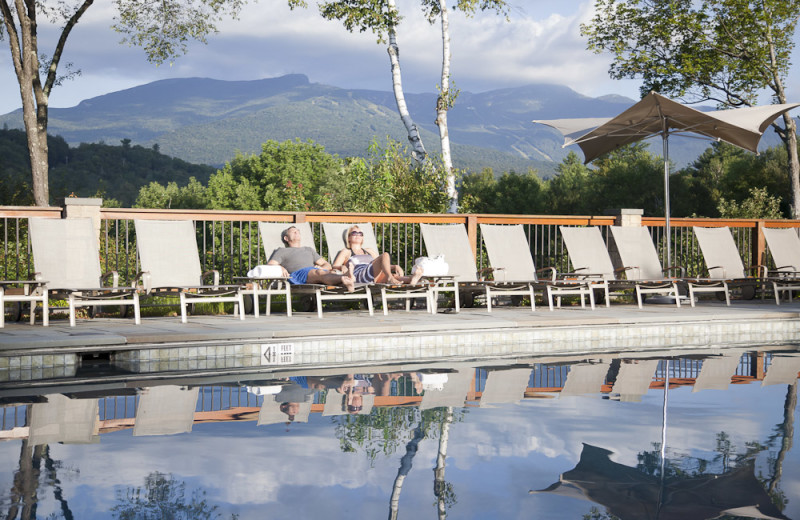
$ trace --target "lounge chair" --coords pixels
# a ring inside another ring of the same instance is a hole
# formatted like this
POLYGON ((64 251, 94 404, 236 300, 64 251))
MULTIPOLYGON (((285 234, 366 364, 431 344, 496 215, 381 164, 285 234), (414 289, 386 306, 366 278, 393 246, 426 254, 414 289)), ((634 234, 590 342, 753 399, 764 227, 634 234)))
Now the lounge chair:
POLYGON ((530 380, 532 368, 511 368, 509 369, 487 369, 487 375, 480 401, 480 407, 489 407, 493 404, 515 403, 523 399, 530 380))
POLYGON ((674 298, 676 306, 680 308, 680 297, 678 287, 678 280, 668 275, 676 269, 681 273, 681 278, 685 278, 685 270, 681 267, 671 267, 663 268, 651 237, 646 227, 629 227, 611 226, 610 230, 620 258, 627 280, 634 282, 638 306, 641 310, 646 294, 664 294, 674 298))
POLYGON ((441 389, 425 389, 419 406, 420 410, 424 410, 444 406, 463 407, 474 380, 475 376, 475 370, 474 366, 464 364, 460 365, 449 365, 455 370, 444 374, 447 378, 441 389))
POLYGON ((768 273, 770 281, 773 286, 776 304, 780 305, 780 292, 788 292, 788 298, 791 302, 793 291, 800 290, 800 239, 795 228, 763 228, 764 234, 770 252, 775 263, 776 269, 768 273))
POLYGON ((641 401, 641 397, 649 390, 659 360, 655 359, 622 359, 611 392, 618 395, 620 401, 641 401))
POLYGON ((694 227, 693 229, 706 264, 707 277, 688 281, 690 299, 693 307, 695 302, 694 293, 708 292, 717 293, 724 292, 726 304, 730 306, 730 291, 731 287, 753 288, 766 283, 764 279, 759 280, 746 275, 746 271, 752 271, 761 276, 766 277, 766 268, 762 266, 751 266, 746 269, 742 262, 738 248, 728 227, 707 228, 703 227, 694 227))
POLYGON ((46 402, 33 403, 30 409, 28 441, 31 446, 47 444, 52 445, 59 443, 68 444, 89 444, 99 441, 97 430, 99 420, 98 413, 98 399, 94 398, 86 399, 70 398, 61 394, 50 394, 45 396, 46 402))
POLYGON ((475 293, 485 293, 486 282, 482 280, 475 263, 474 254, 470 245, 466 230, 462 224, 420 224, 420 228, 427 255, 431 257, 442 255, 449 268, 449 273, 447 277, 424 278, 431 281, 431 293, 432 311, 436 311, 439 293, 454 292, 455 312, 460 312, 462 294, 467 298, 466 303, 470 307, 475 293))
POLYGON ((604 360, 600 360, 596 362, 589 361, 580 363, 570 364, 566 380, 558 397, 562 397, 600 393, 605 382, 610 366, 610 361, 604 360))
MULTIPOLYGON (((604 241, 597 227, 575 227, 559 226, 560 232, 566 246, 570 262, 572 266, 572 273, 563 273, 559 276, 585 281, 593 284, 593 290, 599 290, 603 293, 606 306, 610 307, 610 282, 618 282, 617 273, 614 268, 604 241)), ((614 285, 628 287, 632 285, 624 281, 614 285)), ((592 290, 592 308, 594 308, 594 294, 592 290)))
MULTIPOLYGON (((371 292, 369 286, 365 284, 356 284, 356 291, 351 293, 341 286, 330 286, 315 284, 292 285, 289 294, 293 293, 302 294, 313 294, 316 299, 318 317, 323 318, 323 301, 346 300, 366 301, 370 316, 374 315, 371 292)), ((281 239, 282 231, 293 226, 300 230, 301 245, 317 249, 314 245, 313 235, 309 223, 287 223, 259 222, 259 231, 267 259, 269 259, 274 251, 279 248, 285 247, 281 239)), ((287 300, 287 306, 291 306, 291 295, 287 300)))
MULTIPOLYGON (((133 306, 135 323, 140 324, 139 295, 135 287, 118 287, 119 275, 115 271, 101 274, 98 240, 92 220, 88 218, 62 219, 38 218, 29 218, 30 239, 36 276, 46 281, 47 296, 51 298, 55 294, 66 294, 69 307, 69 320, 71 328, 76 325, 76 308, 83 306, 133 306), (112 287, 102 285, 110 278, 112 287)), ((47 326, 48 314, 46 299, 43 299, 43 323, 47 326)))
POLYGON ((187 323, 187 310, 190 305, 197 303, 216 303, 231 302, 235 304, 234 313, 238 313, 241 320, 244 320, 244 306, 240 285, 220 285, 219 280, 219 271, 213 270, 202 273, 193 221, 137 220, 134 221, 136 233, 136 240, 142 273, 141 277, 146 295, 178 295, 182 322, 187 323), (212 284, 202 283, 211 275, 212 284))
MULTIPOLYGON (((345 234, 350 227, 356 225, 364 232, 363 246, 380 253, 380 249, 377 243, 373 228, 371 223, 336 223, 324 222, 323 227, 331 262, 333 262, 340 251, 346 248, 346 239, 345 234)), ((409 285, 397 285, 382 283, 372 284, 381 291, 383 314, 388 316, 388 299, 402 299, 406 301, 405 310, 410 312, 411 306, 411 301, 418 298, 424 298, 429 312, 431 312, 429 284, 409 285)))
POLYGON ((540 287, 546 295, 550 310, 553 311, 553 297, 560 298, 566 295, 580 295, 583 306, 585 297, 593 298, 589 283, 563 280, 556 280, 556 270, 551 267, 536 269, 522 225, 502 225, 480 224, 481 235, 484 243, 494 279, 491 284, 486 284, 487 309, 491 313, 493 292, 496 296, 518 295, 527 296, 531 299, 531 309, 535 311, 534 290, 540 287), (544 279, 539 278, 538 273, 551 273, 544 279))
POLYGON ((731 382, 733 376, 740 363, 743 352, 742 350, 731 351, 725 351, 721 355, 717 356, 703 358, 700 373, 696 378, 692 391, 696 392, 709 389, 726 390, 731 382))
MULTIPOLYGON (((28 302, 30 306, 30 322, 33 326, 35 322, 35 312, 37 303, 41 303, 42 307, 43 325, 48 327, 49 321, 48 316, 49 312, 48 303, 49 305, 48 292, 45 280, 0 280, 0 328, 5 327, 5 308, 6 304, 28 302)), ((17 319, 20 319, 21 313, 21 307, 17 307, 17 319)))

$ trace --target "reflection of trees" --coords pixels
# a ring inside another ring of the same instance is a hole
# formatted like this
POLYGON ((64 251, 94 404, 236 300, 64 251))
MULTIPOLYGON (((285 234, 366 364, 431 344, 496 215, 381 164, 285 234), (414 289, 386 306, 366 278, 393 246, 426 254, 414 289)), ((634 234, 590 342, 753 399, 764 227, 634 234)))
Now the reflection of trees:
POLYGON ((404 442, 406 451, 402 458, 394 483, 390 500, 389 519, 396 519, 399 511, 399 498, 405 478, 411 470, 414 457, 422 440, 439 436, 440 440, 436 467, 434 471, 434 493, 436 497, 439 517, 443 518, 447 508, 456 503, 456 497, 451 484, 444 481, 444 464, 446 456, 449 426, 452 422, 463 420, 464 410, 454 414, 452 407, 443 407, 420 411, 417 407, 374 408, 369 415, 349 415, 336 417, 336 434, 343 452, 356 452, 359 448, 363 450, 372 466, 379 455, 392 456, 404 442))
MULTIPOLYGON (((185 482, 176 480, 172 475, 166 475, 157 471, 149 474, 145 479, 144 485, 136 488, 129 487, 123 492, 118 490, 117 497, 117 503, 111 510, 115 519, 123 520, 155 520, 159 519, 180 520, 205 520, 221 518, 217 512, 218 506, 209 504, 205 497, 207 491, 197 489, 193 490, 187 502, 185 482)), ((236 514, 231 514, 232 519, 238 518, 236 514)))

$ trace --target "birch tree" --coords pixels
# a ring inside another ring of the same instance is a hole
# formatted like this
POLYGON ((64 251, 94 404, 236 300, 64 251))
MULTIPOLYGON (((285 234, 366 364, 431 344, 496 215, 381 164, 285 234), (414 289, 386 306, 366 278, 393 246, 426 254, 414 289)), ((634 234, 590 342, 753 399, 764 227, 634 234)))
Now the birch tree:
MULTIPOLYGON (((31 168, 34 203, 39 206, 49 206, 47 127, 50 94, 63 80, 80 73, 65 65, 65 74, 60 74, 59 68, 67 42, 75 27, 94 3, 94 0, 0 0, 0 40, 7 40, 22 102, 23 120, 27 137, 31 168), (41 53, 39 35, 42 23, 49 24, 58 33, 51 57, 41 53)), ((190 38, 204 42, 209 34, 216 32, 215 24, 226 14, 236 16, 244 0, 163 0, 156 2, 148 0, 113 0, 117 13, 112 28, 124 35, 123 43, 142 47, 149 61, 159 65, 186 52, 190 38)))
MULTIPOLYGON (((397 28, 402 20, 394 0, 332 0, 319 3, 320 12, 324 18, 331 20, 340 20, 348 31, 364 32, 369 30, 378 36, 378 43, 388 42, 387 49, 390 59, 394 93, 401 119, 406 128, 414 157, 423 164, 427 157, 418 129, 410 115, 407 108, 402 87, 399 53, 397 42, 397 28)), ((450 77, 450 64, 451 60, 449 20, 447 0, 419 0, 423 12, 430 23, 440 22, 442 38, 442 60, 441 83, 438 87, 439 94, 437 98, 435 123, 438 127, 442 152, 442 159, 447 175, 447 192, 450 199, 449 212, 457 212, 457 198, 447 122, 447 112, 454 104, 459 91, 454 87, 450 77)), ((482 11, 492 9, 505 15, 508 8, 506 0, 455 0, 451 8, 471 16, 478 10, 482 11)), ((289 0, 289 6, 294 7, 307 5, 304 0, 289 0)))
MULTIPOLYGON (((667 2, 656 0, 595 0, 596 13, 591 22, 581 27, 588 40, 588 47, 598 53, 609 52, 614 56, 608 73, 613 78, 642 78, 642 94, 653 90, 692 102, 715 101, 722 107, 754 106, 760 93, 768 92, 776 103, 787 103, 785 83, 791 63, 795 32, 800 12, 800 0, 674 0, 667 2)), ((788 114, 783 115, 783 125, 772 124, 783 142, 788 158, 788 180, 791 186, 793 218, 800 218, 800 173, 795 120, 788 114)))

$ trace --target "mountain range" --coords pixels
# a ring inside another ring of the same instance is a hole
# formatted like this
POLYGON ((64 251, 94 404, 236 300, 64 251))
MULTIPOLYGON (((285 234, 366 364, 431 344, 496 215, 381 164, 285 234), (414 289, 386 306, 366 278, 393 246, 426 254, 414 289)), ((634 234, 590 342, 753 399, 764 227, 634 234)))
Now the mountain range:
MULTIPOLYGON (((258 153, 266 140, 284 141, 289 139, 312 140, 339 156, 364 156, 373 138, 383 141, 388 136, 406 143, 406 134, 397 112, 395 100, 391 92, 348 89, 310 82, 305 75, 293 74, 275 78, 247 81, 228 81, 203 78, 189 78, 162 80, 84 100, 72 108, 50 108, 49 133, 63 137, 71 145, 94 142, 117 143, 124 139, 143 146, 158 145, 161 152, 193 163, 221 166, 238 153, 258 153)), ((562 148, 563 136, 548 127, 532 123, 534 119, 614 116, 635 102, 622 96, 586 97, 564 86, 537 84, 477 93, 461 92, 447 116, 455 166, 473 171, 492 166, 496 173, 534 169, 547 177, 571 149, 580 154, 578 147, 562 148)), ((405 94, 409 111, 420 129, 428 153, 440 152, 438 130, 434 123, 436 94, 405 94)), ((704 141, 675 139, 670 145, 671 159, 679 166, 687 164, 709 145, 704 141)), ((10 128, 22 128, 21 110, 0 116, 0 123, 10 128)), ((651 147, 654 153, 660 154, 660 145, 651 147)))

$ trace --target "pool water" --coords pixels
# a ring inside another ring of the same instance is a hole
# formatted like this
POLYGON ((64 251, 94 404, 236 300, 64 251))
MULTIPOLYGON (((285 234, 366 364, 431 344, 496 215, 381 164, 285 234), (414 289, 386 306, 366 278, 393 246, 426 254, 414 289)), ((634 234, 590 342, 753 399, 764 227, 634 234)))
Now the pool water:
POLYGON ((677 518, 800 518, 800 451, 796 448, 798 348, 787 348, 719 351, 711 358, 695 352, 665 359, 630 353, 580 359, 462 360, 426 366, 311 368, 282 373, 182 374, 157 380, 117 375, 78 385, 66 382, 1 390, 0 513, 3 518, 150 519, 162 518, 279 519, 322 518, 582 519, 677 518))

